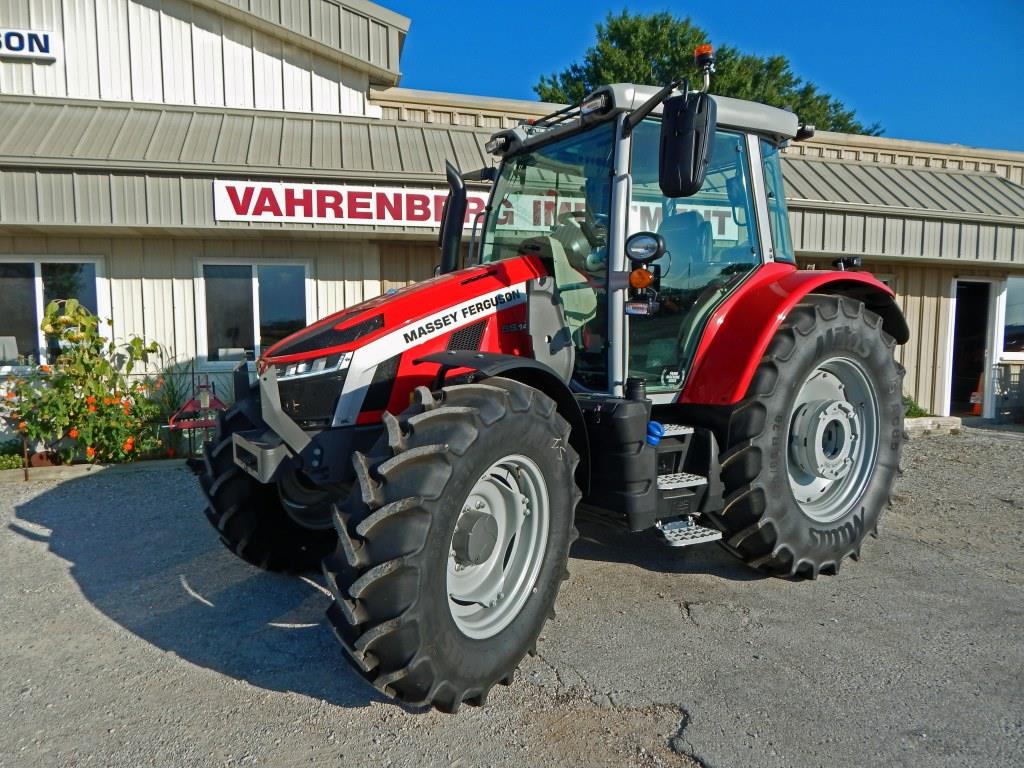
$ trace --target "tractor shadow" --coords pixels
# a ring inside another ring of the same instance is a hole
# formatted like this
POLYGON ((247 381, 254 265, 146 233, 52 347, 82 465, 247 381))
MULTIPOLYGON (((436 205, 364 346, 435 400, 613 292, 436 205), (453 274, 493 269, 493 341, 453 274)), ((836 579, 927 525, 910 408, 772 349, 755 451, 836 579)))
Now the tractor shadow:
POLYGON ((317 576, 293 577, 263 572, 234 557, 221 543, 201 512, 204 504, 191 473, 182 468, 125 472, 109 471, 65 482, 18 506, 10 528, 13 532, 48 546, 49 551, 70 563, 70 572, 85 598, 106 616, 148 643, 192 663, 265 689, 303 694, 344 707, 361 707, 384 699, 349 667, 323 613, 330 602, 317 576))
POLYGON ((600 513, 582 506, 577 512, 576 521, 580 536, 572 548, 571 557, 580 559, 627 564, 649 571, 670 574, 693 574, 708 575, 731 581, 757 581, 768 577, 744 564, 715 543, 707 543, 684 548, 669 547, 655 530, 631 533, 620 523, 610 520, 600 513))

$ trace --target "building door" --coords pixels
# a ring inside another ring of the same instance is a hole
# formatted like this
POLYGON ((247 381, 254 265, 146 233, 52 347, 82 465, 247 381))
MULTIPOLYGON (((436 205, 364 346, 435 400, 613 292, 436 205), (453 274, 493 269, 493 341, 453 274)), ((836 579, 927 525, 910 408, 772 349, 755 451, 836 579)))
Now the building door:
POLYGON ((956 284, 956 298, 953 337, 952 376, 950 392, 950 415, 959 416, 982 415, 984 398, 988 393, 984 391, 984 386, 990 337, 990 317, 991 285, 986 282, 958 280, 956 284))

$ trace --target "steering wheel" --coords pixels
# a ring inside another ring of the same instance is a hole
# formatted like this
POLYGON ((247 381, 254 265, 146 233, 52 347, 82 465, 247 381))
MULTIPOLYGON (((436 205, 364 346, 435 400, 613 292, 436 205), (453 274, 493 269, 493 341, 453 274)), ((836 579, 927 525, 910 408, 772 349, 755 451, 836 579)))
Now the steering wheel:
POLYGON ((591 248, 594 249, 604 244, 604 239, 601 233, 593 221, 591 215, 585 211, 567 211, 557 215, 556 222, 560 224, 574 224, 579 227, 591 248))

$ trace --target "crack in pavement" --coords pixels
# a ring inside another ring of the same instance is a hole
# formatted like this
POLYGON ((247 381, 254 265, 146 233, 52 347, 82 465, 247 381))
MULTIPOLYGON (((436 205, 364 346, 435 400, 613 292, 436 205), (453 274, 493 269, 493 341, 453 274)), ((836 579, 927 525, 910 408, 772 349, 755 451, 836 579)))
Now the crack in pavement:
POLYGON ((712 768, 712 766, 703 758, 698 755, 694 746, 685 735, 685 731, 691 720, 691 716, 689 711, 683 707, 675 705, 675 708, 680 712, 681 716, 680 722, 675 733, 668 740, 668 746, 674 752, 693 760, 696 764, 702 768, 712 768))

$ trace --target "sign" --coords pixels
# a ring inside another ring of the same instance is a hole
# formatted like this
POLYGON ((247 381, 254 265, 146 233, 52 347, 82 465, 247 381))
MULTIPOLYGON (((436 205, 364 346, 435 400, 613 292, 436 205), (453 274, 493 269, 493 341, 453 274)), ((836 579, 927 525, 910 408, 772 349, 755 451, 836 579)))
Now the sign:
MULTIPOLYGON (((448 188, 362 186, 358 185, 244 181, 215 179, 214 184, 214 217, 216 221, 282 222, 416 227, 435 228, 439 227, 448 188)), ((498 231, 549 232, 568 216, 585 211, 586 203, 583 197, 517 194, 500 202, 495 225, 498 231)), ((740 235, 728 206, 677 204, 676 213, 693 209, 711 224, 714 239, 734 240, 740 235)), ((661 203, 635 202, 630 206, 629 231, 658 231, 663 213, 661 203)), ((468 190, 466 225, 470 225, 486 205, 488 193, 468 190)))
POLYGON ((0 59, 26 59, 33 60, 54 61, 59 47, 59 40, 48 31, 17 29, 7 29, 0 27, 0 59))
MULTIPOLYGON (((439 226, 447 193, 447 188, 386 187, 348 185, 239 181, 215 179, 214 184, 214 218, 219 221, 280 222, 397 226, 435 228, 439 226)), ((470 224, 486 204, 487 194, 469 190, 466 219, 470 224)))

